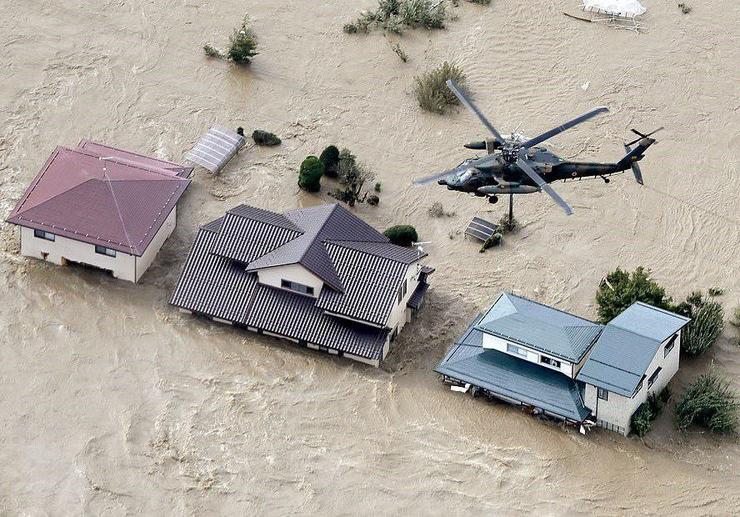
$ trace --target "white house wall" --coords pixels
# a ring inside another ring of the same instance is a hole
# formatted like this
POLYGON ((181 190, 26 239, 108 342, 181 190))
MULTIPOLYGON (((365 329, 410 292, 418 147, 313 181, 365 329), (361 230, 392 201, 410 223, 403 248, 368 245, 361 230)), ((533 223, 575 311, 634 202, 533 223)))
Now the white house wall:
MULTIPOLYGON (((398 304, 398 297, 391 312, 385 326, 391 329, 391 334, 395 328, 398 335, 410 318, 410 310, 407 306, 408 301, 419 285, 419 277, 421 266, 418 262, 409 266, 404 277, 407 282, 407 289, 406 294, 398 304)), ((384 352, 387 352, 387 348, 384 352)))
POLYGON ((484 333, 482 347, 489 349, 493 349, 524 360, 537 364, 542 367, 561 372, 567 376, 573 378, 573 366, 570 362, 560 359, 548 354, 544 354, 533 349, 517 343, 513 341, 508 341, 492 335, 484 333), (527 358, 520 355, 508 352, 507 345, 509 343, 527 352, 527 358), (560 368, 540 362, 542 356, 549 357, 561 362, 560 368))
POLYGON ((35 237, 33 228, 21 227, 21 255, 42 259, 60 265, 65 265, 65 260, 94 266, 106 270, 111 271, 114 277, 132 282, 136 282, 135 263, 135 256, 117 251, 115 258, 95 252, 95 245, 67 238, 59 235, 55 235, 55 241, 35 237))
POLYGON ((174 230, 176 225, 176 207, 172 211, 168 216, 141 257, 136 257, 136 282, 142 277, 144 273, 150 266, 164 243, 174 230))
POLYGON ((604 427, 617 426, 617 431, 627 435, 630 431, 630 423, 632 415, 642 403, 646 401, 649 393, 660 393, 675 375, 679 368, 680 346, 681 337, 680 333, 669 355, 664 358, 664 348, 669 340, 663 341, 645 374, 645 378, 639 392, 632 397, 625 397, 609 391, 608 400, 597 399, 597 388, 587 383, 584 398, 585 405, 595 413, 597 422, 611 424, 604 427), (654 384, 648 389, 648 380, 658 367, 663 368, 654 384))
POLYGON ((259 282, 265 285, 281 288, 281 281, 284 279, 292 282, 296 282, 314 288, 314 297, 318 297, 323 287, 323 281, 304 267, 298 264, 291 264, 289 265, 277 266, 259 270, 258 273, 259 282))

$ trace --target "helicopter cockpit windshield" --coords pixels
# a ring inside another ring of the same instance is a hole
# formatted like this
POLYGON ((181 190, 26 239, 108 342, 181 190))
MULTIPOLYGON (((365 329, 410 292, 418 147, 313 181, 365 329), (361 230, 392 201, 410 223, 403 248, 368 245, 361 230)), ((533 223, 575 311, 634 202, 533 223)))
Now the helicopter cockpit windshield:
POLYGON ((476 172, 474 168, 470 168, 466 170, 457 178, 461 181, 465 182, 469 180, 474 176, 476 172))

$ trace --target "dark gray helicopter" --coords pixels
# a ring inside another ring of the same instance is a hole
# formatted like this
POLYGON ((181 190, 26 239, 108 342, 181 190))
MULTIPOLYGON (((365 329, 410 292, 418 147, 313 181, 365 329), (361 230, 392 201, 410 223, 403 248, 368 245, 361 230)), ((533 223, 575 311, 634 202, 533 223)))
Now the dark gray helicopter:
POLYGON ((608 184, 610 174, 621 173, 631 168, 638 183, 643 184, 642 174, 637 162, 643 158, 645 150, 657 141, 649 136, 664 128, 645 134, 632 129, 639 138, 624 145, 627 154, 616 163, 602 163, 565 161, 546 149, 536 145, 609 109, 605 107, 598 107, 553 129, 527 140, 515 136, 505 139, 495 128, 454 81, 448 80, 446 84, 462 103, 479 118, 482 123, 492 134, 494 138, 465 145, 468 149, 485 150, 489 153, 485 157, 467 159, 454 169, 414 181, 417 185, 435 181, 451 190, 473 193, 477 196, 488 197, 490 203, 497 203, 499 195, 527 194, 544 191, 554 199, 569 216, 573 210, 548 184, 560 180, 570 180, 588 177, 600 177, 608 184))

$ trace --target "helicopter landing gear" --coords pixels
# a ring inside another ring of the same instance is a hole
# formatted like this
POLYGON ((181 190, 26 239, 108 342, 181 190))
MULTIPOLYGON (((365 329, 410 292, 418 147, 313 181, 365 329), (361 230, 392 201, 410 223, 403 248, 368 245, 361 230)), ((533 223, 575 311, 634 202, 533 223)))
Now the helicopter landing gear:
POLYGON ((604 181, 606 184, 610 183, 610 179, 604 176, 601 176, 601 177, 604 181))
POLYGON ((494 204, 498 202, 498 197, 494 195, 493 195, 488 198, 489 203, 494 204))
POLYGON ((481 193, 482 192, 475 191, 474 194, 477 197, 485 197, 485 194, 481 193))

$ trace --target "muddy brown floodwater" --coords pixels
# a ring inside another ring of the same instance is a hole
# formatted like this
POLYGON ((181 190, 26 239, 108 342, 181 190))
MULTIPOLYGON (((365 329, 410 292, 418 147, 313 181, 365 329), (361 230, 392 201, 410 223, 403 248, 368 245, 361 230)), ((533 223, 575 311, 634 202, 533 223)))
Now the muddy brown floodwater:
MULTIPOLYGON (((462 1, 446 31, 413 31, 398 39, 411 60, 402 64, 382 34, 345 36, 342 25, 375 0, 198 1, 194 0, 0 0, 0 214, 4 219, 53 148, 88 138, 178 161, 210 123, 268 129, 284 138, 281 148, 246 150, 217 178, 199 169, 178 213, 178 227, 139 286, 83 269, 61 268, 20 257, 16 229, 3 223, 0 239, 0 513, 11 515, 130 514, 164 515, 327 514, 733 514, 740 504, 740 448, 737 439, 674 432, 668 410, 644 441, 598 431, 584 436, 509 408, 449 392, 431 370, 471 318, 504 288, 594 318, 593 294, 601 277, 614 267, 648 266, 676 298, 698 288, 723 287, 728 308, 740 303, 740 174, 740 4, 735 0, 692 1, 693 12, 684 16, 673 2, 646 0, 645 34, 622 32, 570 19, 560 13, 577 8, 577 0, 494 0, 489 8, 462 1), (406 329, 385 365, 377 370, 179 314, 167 302, 198 226, 241 202, 278 210, 330 200, 297 192, 296 171, 301 159, 331 143, 350 148, 375 171, 383 187, 379 208, 360 206, 356 212, 378 228, 407 221, 420 229, 436 271, 424 315, 406 329), (667 127, 641 164, 647 185, 640 187, 627 176, 556 187, 577 211, 570 219, 543 195, 521 196, 514 207, 525 228, 502 247, 483 254, 460 233, 473 214, 496 219, 506 209, 435 187, 411 187, 411 179, 454 165, 467 156, 461 144, 484 135, 482 126, 462 109, 444 117, 420 112, 410 94, 413 76, 448 58, 463 65, 478 103, 502 131, 539 132, 595 105, 607 104, 612 112, 553 139, 552 148, 564 157, 609 160, 619 156, 629 128, 667 127), (222 43, 246 11, 250 13, 262 47, 251 68, 239 69, 201 55, 203 42, 222 43), (430 219, 426 209, 437 200, 456 215, 430 219)), ((740 354, 730 328, 711 353, 700 361, 685 360, 673 386, 676 394, 714 359, 739 389, 740 354)))

